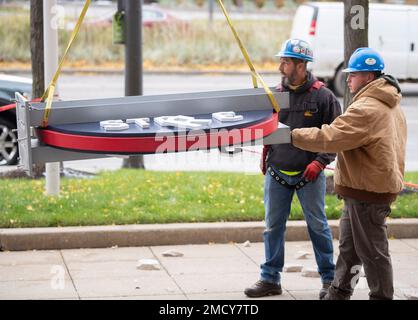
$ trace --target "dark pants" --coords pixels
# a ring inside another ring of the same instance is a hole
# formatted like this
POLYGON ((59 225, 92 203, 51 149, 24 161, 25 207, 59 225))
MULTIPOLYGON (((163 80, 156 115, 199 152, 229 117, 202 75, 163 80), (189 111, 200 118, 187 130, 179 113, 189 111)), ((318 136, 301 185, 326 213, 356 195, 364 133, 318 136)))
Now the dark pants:
POLYGON ((329 294, 329 299, 349 299, 353 292, 354 288, 358 281, 361 267, 363 265, 370 291, 370 299, 393 299, 394 290, 393 287, 393 271, 388 247, 386 217, 388 217, 391 211, 389 204, 372 204, 345 198, 345 205, 343 214, 340 220, 340 233, 339 246, 340 254, 336 265, 335 278, 330 289, 329 294))

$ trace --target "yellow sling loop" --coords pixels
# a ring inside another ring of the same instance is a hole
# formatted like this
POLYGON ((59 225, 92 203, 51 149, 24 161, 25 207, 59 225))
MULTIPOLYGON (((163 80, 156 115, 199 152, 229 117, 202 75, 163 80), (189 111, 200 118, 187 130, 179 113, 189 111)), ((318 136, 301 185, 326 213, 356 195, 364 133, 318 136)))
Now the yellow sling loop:
POLYGON ((242 42, 237 32, 234 27, 229 15, 224 5, 222 0, 217 0, 224 14, 234 36, 243 55, 251 71, 254 88, 258 88, 257 80, 261 83, 271 103, 274 110, 278 113, 280 112, 280 108, 269 87, 267 86, 262 78, 256 70, 245 47, 242 42))
MULTIPOLYGON (((69 42, 63 56, 61 60, 54 76, 51 82, 40 100, 44 102, 46 98, 46 107, 43 119, 42 127, 47 127, 53 100, 56 86, 63 65, 66 57, 70 49, 78 34, 88 9, 91 3, 91 0, 86 0, 82 11, 79 17, 75 27, 73 31, 69 42)), ((49 22, 44 22, 47 23, 49 22)))

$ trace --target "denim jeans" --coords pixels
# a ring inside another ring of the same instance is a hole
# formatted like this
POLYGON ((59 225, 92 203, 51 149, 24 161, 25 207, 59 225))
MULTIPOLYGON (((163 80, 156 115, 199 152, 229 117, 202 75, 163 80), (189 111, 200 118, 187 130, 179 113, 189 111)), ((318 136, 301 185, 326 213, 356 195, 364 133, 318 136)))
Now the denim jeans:
MULTIPOLYGON (((290 213, 292 200, 295 190, 288 189, 277 182, 267 173, 265 180, 264 198, 266 217, 266 230, 264 231, 265 261, 261 266, 261 279, 268 282, 275 283, 280 283, 280 274, 284 266, 286 222, 290 213)), ((330 282, 334 279, 335 266, 333 262, 333 253, 332 234, 329 227, 325 213, 325 203, 326 181, 323 171, 316 181, 308 184, 303 188, 296 192, 302 207, 304 216, 307 223, 309 236, 312 242, 315 256, 321 278, 323 283, 330 282)), ((277 174, 288 182, 289 184, 294 185, 302 179, 302 174, 295 176, 288 176, 276 170, 277 174)))

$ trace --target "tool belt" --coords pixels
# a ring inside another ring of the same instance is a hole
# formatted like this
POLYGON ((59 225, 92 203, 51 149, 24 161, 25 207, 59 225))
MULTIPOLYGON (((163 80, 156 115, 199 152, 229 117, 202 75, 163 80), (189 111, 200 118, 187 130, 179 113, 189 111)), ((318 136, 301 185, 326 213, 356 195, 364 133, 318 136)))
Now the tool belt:
POLYGON ((297 184, 293 185, 290 184, 282 178, 275 172, 271 166, 268 166, 267 171, 268 174, 281 185, 291 190, 299 190, 306 186, 310 181, 305 178, 302 178, 297 184))

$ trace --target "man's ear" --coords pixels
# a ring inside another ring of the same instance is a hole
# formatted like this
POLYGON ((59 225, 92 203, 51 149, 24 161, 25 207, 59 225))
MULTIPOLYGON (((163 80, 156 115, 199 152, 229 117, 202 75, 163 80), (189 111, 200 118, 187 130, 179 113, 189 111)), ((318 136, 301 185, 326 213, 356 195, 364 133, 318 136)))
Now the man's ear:
POLYGON ((299 74, 306 72, 307 68, 307 64, 303 62, 299 62, 301 63, 297 63, 296 66, 298 73, 301 73, 299 74))
POLYGON ((376 78, 374 74, 375 73, 369 72, 367 74, 367 84, 375 80, 376 78))

